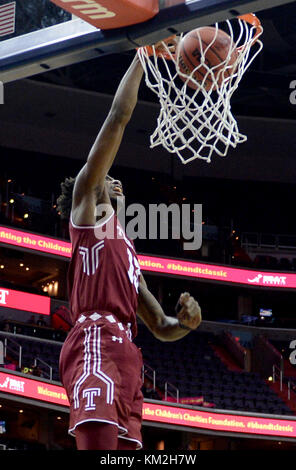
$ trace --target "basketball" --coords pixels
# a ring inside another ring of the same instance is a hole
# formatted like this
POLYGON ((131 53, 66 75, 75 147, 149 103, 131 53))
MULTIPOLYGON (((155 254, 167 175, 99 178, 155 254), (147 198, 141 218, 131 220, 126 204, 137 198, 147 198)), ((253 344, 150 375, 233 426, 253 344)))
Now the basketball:
MULTIPOLYGON (((183 74, 189 75, 193 72, 193 77, 197 82, 202 83, 205 89, 209 90, 212 86, 215 80, 220 88, 224 79, 231 76, 235 71, 235 67, 231 67, 235 62, 237 58, 237 51, 234 46, 232 38, 222 30, 211 27, 202 27, 191 31, 184 36, 180 42, 179 47, 178 63, 180 70, 183 74), (227 67, 225 70, 225 61, 227 58, 227 67), (212 75, 212 74, 214 74, 214 81, 212 75)), ((192 80, 189 80, 187 85, 191 88, 195 89, 199 87, 192 80)), ((180 75, 180 78, 186 82, 186 77, 180 75)), ((213 88, 216 89, 216 82, 213 88)))

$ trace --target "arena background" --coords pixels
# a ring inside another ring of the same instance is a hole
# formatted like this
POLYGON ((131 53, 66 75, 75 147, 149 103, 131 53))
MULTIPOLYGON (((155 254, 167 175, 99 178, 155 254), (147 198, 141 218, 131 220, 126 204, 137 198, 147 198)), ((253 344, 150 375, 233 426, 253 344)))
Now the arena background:
MULTIPOLYGON (((135 240, 147 283, 168 314, 172 314, 180 293, 186 290, 197 298, 202 308, 203 322, 199 329, 174 345, 158 343, 140 323, 137 343, 142 349, 146 366, 143 371, 145 404, 143 412, 144 450, 242 450, 251 449, 294 450, 296 441, 296 374, 294 354, 296 335, 295 309, 296 291, 295 180, 295 127, 296 105, 292 97, 296 75, 295 47, 296 43, 295 20, 296 4, 291 3, 257 11, 264 28, 264 49, 247 73, 233 99, 232 105, 241 130, 248 135, 248 141, 228 154, 226 158, 214 157, 211 164, 196 161, 186 166, 160 148, 149 149, 149 136, 153 131, 160 106, 142 81, 136 110, 125 134, 112 174, 123 181, 128 204, 135 202, 148 206, 153 203, 203 204, 203 241, 201 249, 189 252, 183 250, 182 240, 135 240)), ((0 444, 3 449, 36 450, 75 449, 74 439, 67 436, 68 406, 58 376, 59 352, 68 330, 66 276, 70 250, 68 228, 55 210, 61 182, 67 176, 75 176, 81 167, 108 111, 118 84, 134 54, 134 50, 123 50, 50 70, 23 76, 17 67, 10 71, 0 58, 0 78, 4 83, 4 103, 0 108, 0 139, 1 161, 0 186, 0 346, 0 444)), ((17 1, 14 31, 1 37, 0 52, 4 58, 7 40, 71 20, 70 16, 48 1, 17 1)), ((9 2, 0 0, 0 8, 9 2)))

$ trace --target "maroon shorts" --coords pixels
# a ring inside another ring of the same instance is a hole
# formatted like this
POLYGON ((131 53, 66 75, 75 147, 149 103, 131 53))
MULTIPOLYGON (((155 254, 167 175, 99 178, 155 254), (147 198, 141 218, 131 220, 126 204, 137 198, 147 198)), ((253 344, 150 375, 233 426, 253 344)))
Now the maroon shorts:
POLYGON ((95 421, 105 423, 109 423, 118 427, 118 437, 136 442, 138 449, 142 447, 141 429, 143 396, 141 390, 142 384, 141 371, 143 363, 141 351, 137 347, 130 339, 130 330, 119 322, 114 315, 106 315, 96 318, 100 315, 95 312, 92 314, 82 315, 68 335, 62 349, 60 357, 60 378, 66 390, 70 405, 70 417, 69 434, 75 437, 75 430, 77 426, 88 421, 95 421))

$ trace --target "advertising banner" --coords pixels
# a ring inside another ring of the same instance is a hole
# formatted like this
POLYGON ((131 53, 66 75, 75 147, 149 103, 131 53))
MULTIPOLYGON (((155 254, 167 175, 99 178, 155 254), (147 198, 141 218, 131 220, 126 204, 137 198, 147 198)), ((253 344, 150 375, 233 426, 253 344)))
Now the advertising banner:
MULTIPOLYGON (((202 263, 170 258, 165 258, 147 255, 139 254, 138 257, 141 268, 144 271, 183 277, 188 277, 226 283, 269 288, 296 289, 296 274, 292 273, 274 272, 259 271, 255 270, 219 265, 202 263)), ((31 233, 21 231, 6 227, 0 226, 0 243, 4 244, 8 244, 61 257, 65 259, 70 259, 72 250, 69 242, 31 233)))
MULTIPOLYGON (((296 438, 296 420, 288 419, 279 419, 271 417, 231 414, 225 412, 202 411, 195 409, 165 404, 150 403, 144 402, 142 414, 143 421, 158 423, 165 423, 169 425, 223 432, 228 432, 242 434, 271 436, 296 438)), ((63 406, 68 407, 69 403, 66 394, 65 389, 61 386, 56 385, 14 374, 8 373, 0 372, 0 393, 12 394, 28 398, 63 406)))
POLYGON ((41 314, 46 315, 50 315, 50 297, 27 293, 6 288, 0 286, 0 307, 4 307, 41 314))

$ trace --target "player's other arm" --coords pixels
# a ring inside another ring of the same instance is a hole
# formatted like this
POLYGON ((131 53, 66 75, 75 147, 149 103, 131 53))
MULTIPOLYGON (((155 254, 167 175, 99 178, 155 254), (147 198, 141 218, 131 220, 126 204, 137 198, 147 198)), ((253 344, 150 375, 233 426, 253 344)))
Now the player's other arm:
POLYGON ((86 164, 83 166, 76 179, 73 196, 73 212, 79 207, 79 213, 85 204, 89 207, 89 211, 83 211, 83 223, 89 224, 93 225, 94 220, 93 207, 90 208, 89 203, 93 200, 94 203, 102 199, 102 202, 107 202, 104 197, 105 179, 113 163, 121 143, 125 129, 131 117, 137 102, 139 88, 143 74, 143 69, 136 53, 130 66, 121 81, 113 100, 111 108, 103 125, 89 153, 86 164))
POLYGON ((181 294, 179 301, 182 308, 178 313, 177 317, 167 316, 164 312, 160 304, 149 290, 143 276, 141 275, 139 287, 138 307, 137 314, 156 338, 162 341, 175 341, 187 335, 191 330, 195 330, 201 323, 201 310, 197 301, 187 293, 181 294), (186 329, 180 327, 180 324, 184 326, 186 329))

